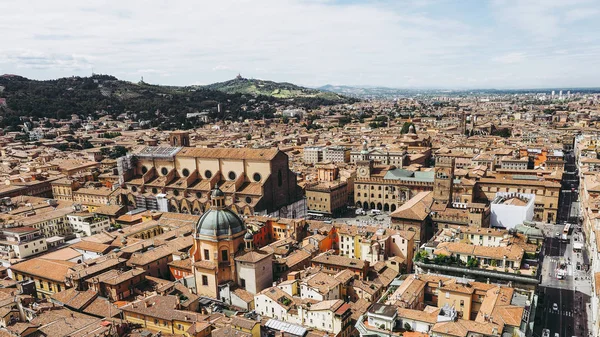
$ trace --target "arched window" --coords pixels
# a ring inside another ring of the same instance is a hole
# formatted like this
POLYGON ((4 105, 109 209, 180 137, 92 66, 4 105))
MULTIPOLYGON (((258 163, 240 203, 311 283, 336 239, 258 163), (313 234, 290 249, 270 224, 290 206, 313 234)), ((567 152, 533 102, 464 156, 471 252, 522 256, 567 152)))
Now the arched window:
POLYGON ((188 177, 190 173, 191 172, 187 169, 183 169, 182 172, 183 176, 188 177))
POLYGON ((234 171, 230 171, 228 174, 228 178, 231 180, 235 180, 237 176, 235 172, 234 171))
POLYGON ((167 175, 168 173, 168 169, 166 167, 162 167, 164 168, 161 168, 161 174, 163 175, 167 175))
POLYGON ((259 182, 261 179, 262 178, 260 174, 257 172, 258 173, 254 173, 253 178, 255 182, 259 182))

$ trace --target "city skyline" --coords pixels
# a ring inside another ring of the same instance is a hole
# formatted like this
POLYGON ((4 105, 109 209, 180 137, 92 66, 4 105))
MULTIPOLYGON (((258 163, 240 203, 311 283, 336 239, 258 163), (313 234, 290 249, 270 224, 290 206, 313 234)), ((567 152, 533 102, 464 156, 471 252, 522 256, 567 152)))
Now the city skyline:
POLYGON ((245 77, 288 82, 311 87, 326 85, 371 86, 395 88, 436 88, 459 89, 491 88, 506 89, 598 87, 597 79, 600 74, 600 38, 592 34, 600 26, 593 18, 600 10, 600 4, 585 0, 568 2, 554 1, 473 1, 457 2, 451 1, 399 2, 385 1, 291 0, 286 2, 265 0, 258 5, 254 2, 187 3, 175 7, 157 2, 146 3, 128 2, 104 6, 100 4, 73 6, 67 1, 50 4, 36 2, 16 14, 10 3, 0 5, 0 26, 4 31, 0 56, 0 73, 16 74, 35 79, 50 79, 74 75, 87 77, 93 72, 112 75, 134 82, 143 77, 147 82, 168 85, 208 84, 228 80, 240 73, 245 77))

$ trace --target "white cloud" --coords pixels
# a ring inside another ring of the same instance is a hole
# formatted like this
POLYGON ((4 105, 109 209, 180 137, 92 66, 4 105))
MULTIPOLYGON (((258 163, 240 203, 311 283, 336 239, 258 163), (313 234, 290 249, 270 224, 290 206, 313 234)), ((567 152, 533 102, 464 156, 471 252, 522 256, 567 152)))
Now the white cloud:
POLYGON ((488 8, 493 19, 481 24, 474 18, 483 14, 473 9, 472 18, 452 14, 453 2, 438 2, 353 1, 348 4, 331 0, 242 0, 198 1, 184 0, 173 3, 156 0, 112 2, 108 5, 89 1, 78 7, 68 0, 34 0, 27 6, 17 6, 14 2, 0 1, 0 30, 11 34, 1 34, 0 73, 16 73, 35 78, 67 76, 74 74, 88 75, 91 70, 135 81, 143 74, 155 83, 174 84, 207 83, 226 80, 239 72, 246 77, 255 77, 315 86, 328 83, 397 86, 460 86, 467 82, 496 86, 525 85, 534 85, 537 72, 556 72, 550 76, 560 82, 559 66, 575 54, 579 65, 570 76, 584 81, 600 74, 598 49, 588 48, 598 45, 598 37, 590 31, 576 31, 568 25, 592 20, 576 10, 595 7, 595 2, 561 4, 563 0, 525 1, 498 1, 488 8), (521 78, 504 77, 502 66, 522 68, 521 78), (576 38, 590 40, 578 46, 568 45, 576 38), (573 36, 573 39, 555 39, 561 34, 573 36), (569 51, 561 55, 556 50, 569 51), (470 80, 457 81, 459 77, 470 80))
POLYGON ((494 62, 506 64, 519 63, 525 60, 525 54, 520 52, 512 52, 514 53, 510 53, 492 58, 494 62))
POLYGON ((229 70, 233 69, 229 66, 220 64, 216 66, 211 70, 215 71, 229 70))
POLYGON ((597 17, 600 12, 600 9, 596 8, 593 8, 585 7, 583 8, 577 8, 567 11, 565 15, 565 18, 567 22, 573 22, 590 18, 597 17))

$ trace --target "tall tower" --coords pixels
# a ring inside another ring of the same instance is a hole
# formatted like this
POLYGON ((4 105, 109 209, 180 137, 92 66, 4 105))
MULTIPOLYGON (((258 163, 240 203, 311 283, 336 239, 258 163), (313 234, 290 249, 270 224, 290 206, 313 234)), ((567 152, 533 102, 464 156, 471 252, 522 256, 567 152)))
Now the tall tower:
POLYGON ((371 171, 373 166, 373 160, 370 159, 369 153, 366 139, 363 144, 363 148, 361 151, 360 160, 356 161, 357 167, 357 177, 362 178, 370 178, 371 171))
POLYGON ((433 194, 433 198, 435 202, 448 205, 452 200, 452 191, 454 175, 454 170, 455 158, 441 158, 436 162, 435 169, 434 183, 433 194))

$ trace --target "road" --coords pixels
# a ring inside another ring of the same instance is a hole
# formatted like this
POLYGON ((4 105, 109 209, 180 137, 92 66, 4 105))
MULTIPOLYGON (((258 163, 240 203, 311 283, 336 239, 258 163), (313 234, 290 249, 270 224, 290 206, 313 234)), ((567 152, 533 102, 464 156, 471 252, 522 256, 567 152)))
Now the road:
POLYGON ((571 153, 565 153, 565 160, 564 171, 561 183, 561 193, 559 197, 559 207, 557 217, 558 222, 563 222, 576 223, 577 220, 572 211, 573 203, 577 201, 579 197, 578 193, 579 183, 578 173, 576 165, 575 156, 571 153))
POLYGON ((586 253, 573 253, 573 242, 583 240, 583 233, 581 233, 576 210, 577 206, 579 182, 575 165, 575 157, 569 152, 565 156, 565 172, 563 176, 557 219, 560 224, 566 222, 574 224, 573 234, 569 236, 566 241, 561 238, 563 225, 548 225, 543 229, 546 236, 544 242, 541 281, 538 291, 539 301, 535 319, 533 336, 542 337, 542 329, 549 329, 551 337, 557 332, 561 337, 581 336, 588 336, 588 314, 585 308, 589 302, 592 289, 589 274, 577 266, 588 263, 586 253), (562 268, 566 273, 565 279, 557 279, 557 271, 562 268), (552 308, 556 302, 557 309, 552 308), (557 237, 556 232, 561 234, 557 237))

